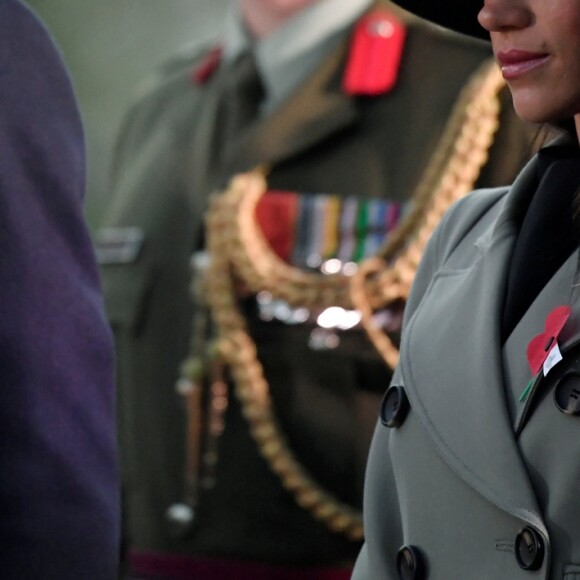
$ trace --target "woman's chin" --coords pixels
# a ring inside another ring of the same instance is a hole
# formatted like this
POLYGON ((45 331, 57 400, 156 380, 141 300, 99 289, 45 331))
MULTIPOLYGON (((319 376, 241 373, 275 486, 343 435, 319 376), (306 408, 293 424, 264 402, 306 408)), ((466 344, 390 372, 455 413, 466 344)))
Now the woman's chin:
POLYGON ((530 98, 529 94, 521 98, 516 93, 512 93, 513 105, 518 117, 527 122, 534 124, 546 124, 558 125, 572 118, 578 113, 578 109, 566 103, 559 106, 556 98, 552 95, 552 99, 530 98))

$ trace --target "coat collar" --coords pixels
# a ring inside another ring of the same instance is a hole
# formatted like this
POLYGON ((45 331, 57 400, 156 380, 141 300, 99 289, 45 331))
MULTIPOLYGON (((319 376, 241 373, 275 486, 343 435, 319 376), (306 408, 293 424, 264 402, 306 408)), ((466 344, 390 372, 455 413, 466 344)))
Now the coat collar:
POLYGON ((493 227, 488 228, 475 242, 475 247, 483 254, 487 253, 495 239, 503 237, 505 230, 516 235, 518 228, 525 213, 525 209, 529 204, 537 183, 538 165, 538 161, 535 155, 526 165, 518 175, 510 189, 509 193, 502 202, 503 206, 493 227))
POLYGON ((265 90, 263 109, 265 115, 274 110, 286 99, 296 86, 300 86, 318 67, 322 59, 330 54, 350 36, 351 27, 371 6, 373 0, 325 0, 325 2, 314 2, 299 11, 272 34, 260 39, 254 39, 246 29, 239 4, 233 2, 226 17, 224 32, 224 62, 233 63, 240 55, 249 50, 253 52, 265 90))
POLYGON ((497 222, 495 232, 506 226, 518 229, 524 217, 532 197, 535 192, 539 179, 539 174, 542 170, 541 165, 546 162, 541 159, 555 156, 558 150, 564 148, 577 147, 577 142, 567 135, 561 135, 552 141, 538 152, 538 154, 531 159, 518 176, 512 187, 512 193, 506 197, 505 209, 500 216, 497 222))
MULTIPOLYGON (((537 154, 525 165, 516 178, 510 189, 510 193, 504 199, 502 208, 493 228, 489 228, 476 240, 475 245, 481 253, 485 253, 489 248, 495 238, 502 235, 504 229, 517 232, 519 228, 538 183, 539 163, 537 154)), ((550 142, 543 150, 545 152, 565 146, 569 146, 574 143, 573 139, 566 135, 561 135, 550 142)))

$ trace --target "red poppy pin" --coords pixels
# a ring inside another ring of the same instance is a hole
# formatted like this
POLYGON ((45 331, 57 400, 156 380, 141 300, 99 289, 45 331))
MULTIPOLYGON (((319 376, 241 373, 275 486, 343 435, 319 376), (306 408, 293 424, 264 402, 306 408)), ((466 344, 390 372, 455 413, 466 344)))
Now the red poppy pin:
POLYGON ((544 332, 534 337, 530 342, 527 348, 527 359, 533 375, 536 375, 542 368, 551 351, 557 344, 558 338, 571 314, 572 310, 570 306, 558 306, 549 313, 546 319, 544 332))

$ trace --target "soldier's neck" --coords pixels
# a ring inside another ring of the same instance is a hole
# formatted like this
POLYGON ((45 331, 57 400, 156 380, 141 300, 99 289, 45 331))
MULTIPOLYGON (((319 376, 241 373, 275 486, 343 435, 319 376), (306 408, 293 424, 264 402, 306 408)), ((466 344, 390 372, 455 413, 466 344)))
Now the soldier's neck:
POLYGON ((241 12, 243 19, 248 31, 254 38, 259 39, 265 38, 270 35, 283 26, 299 12, 306 7, 321 0, 239 0, 241 12))

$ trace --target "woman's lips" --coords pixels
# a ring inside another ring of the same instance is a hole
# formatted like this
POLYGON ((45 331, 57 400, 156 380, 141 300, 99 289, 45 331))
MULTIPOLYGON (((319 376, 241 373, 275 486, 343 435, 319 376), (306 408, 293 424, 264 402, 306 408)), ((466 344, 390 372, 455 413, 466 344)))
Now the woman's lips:
POLYGON ((505 80, 512 80, 518 78, 523 75, 540 67, 549 59, 549 55, 545 53, 532 52, 513 49, 511 50, 498 52, 496 56, 501 68, 502 74, 505 80))

